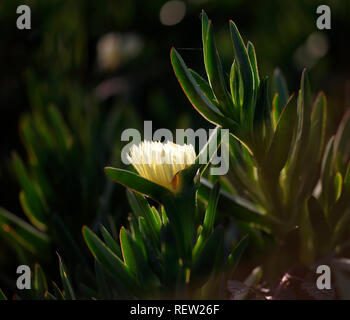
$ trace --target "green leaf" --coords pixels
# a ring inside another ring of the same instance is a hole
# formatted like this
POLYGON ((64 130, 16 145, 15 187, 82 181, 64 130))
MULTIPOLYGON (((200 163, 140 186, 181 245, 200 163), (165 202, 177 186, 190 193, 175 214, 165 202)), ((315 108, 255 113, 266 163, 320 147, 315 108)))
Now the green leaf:
POLYGON ((295 197, 300 189, 299 185, 301 181, 304 165, 311 160, 307 158, 307 154, 305 151, 305 146, 308 146, 310 135, 311 113, 312 106, 311 99, 310 86, 306 70, 304 70, 302 76, 297 105, 297 124, 292 147, 291 154, 288 160, 287 170, 288 184, 288 194, 295 197))
POLYGON ((114 240, 112 236, 104 226, 101 226, 101 233, 106 244, 108 248, 112 250, 114 254, 116 254, 120 259, 122 256, 122 255, 120 247, 116 241, 114 240))
POLYGON ((233 133, 234 132, 238 131, 238 124, 232 120, 228 119, 229 118, 223 116, 219 110, 210 102, 206 96, 200 89, 196 81, 193 77, 191 73, 188 69, 183 60, 174 48, 172 48, 171 53, 171 61, 174 71, 179 82, 184 92, 191 103, 196 110, 205 118, 210 122, 221 126, 227 128, 232 128, 233 133))
POLYGON ((230 28, 233 44, 235 56, 235 60, 236 60, 242 77, 244 93, 243 97, 243 104, 248 112, 241 112, 241 117, 248 113, 248 118, 252 122, 254 112, 252 102, 254 94, 255 85, 254 82, 252 65, 251 65, 248 53, 238 29, 232 20, 230 20, 230 28))
POLYGON ((272 103, 272 114, 271 112, 272 118, 273 128, 275 131, 278 121, 281 112, 282 111, 278 109, 280 108, 279 106, 280 102, 279 101, 279 97, 277 93, 276 93, 273 98, 272 103))
POLYGON ((129 267, 130 271, 134 273, 136 277, 143 288, 150 290, 160 285, 159 281, 151 270, 142 252, 141 248, 138 244, 125 229, 123 226, 120 231, 120 240, 122 252, 124 259, 125 264, 129 267))
POLYGON ((45 211, 46 204, 44 199, 37 187, 34 185, 33 180, 28 174, 24 164, 18 155, 14 152, 12 163, 20 185, 23 190, 20 196, 20 200, 23 207, 24 212, 27 216, 31 223, 43 231, 45 231, 47 222, 46 220, 45 211))
POLYGON ((150 197, 156 201, 160 202, 163 197, 171 195, 171 191, 153 182, 142 177, 141 176, 130 171, 109 167, 105 167, 105 172, 110 178, 119 183, 137 192, 150 197))
POLYGON ((214 93, 219 103, 218 106, 220 110, 224 115, 234 117, 233 111, 233 107, 232 102, 228 94, 225 84, 222 66, 221 62, 216 46, 214 36, 213 27, 211 22, 204 11, 202 11, 202 32, 203 52, 206 71, 208 76, 209 82, 214 93))
POLYGON ((0 300, 7 300, 7 298, 1 289, 0 290, 0 300))
POLYGON ((254 80, 255 88, 258 88, 260 83, 259 73, 258 68, 257 60, 254 46, 252 42, 248 41, 247 47, 247 51, 249 56, 249 58, 253 71, 254 80))
POLYGON ((54 295, 57 299, 58 300, 66 300, 66 299, 63 293, 56 283, 53 280, 52 285, 54 293, 54 295))
POLYGON ((130 271, 134 273, 135 274, 137 274, 137 264, 134 252, 131 243, 129 242, 133 241, 129 238, 130 236, 127 232, 123 226, 120 231, 120 241, 122 253, 125 265, 129 267, 130 271))
POLYGON ((264 78, 261 82, 258 88, 258 93, 254 115, 254 120, 253 124, 254 132, 252 139, 254 142, 254 155, 257 160, 262 158, 265 154, 270 144, 271 139, 273 132, 270 113, 270 109, 268 91, 267 82, 267 78, 264 78))
POLYGON ((337 170, 343 174, 345 172, 347 164, 350 159, 350 149, 349 145, 350 127, 350 110, 348 110, 343 117, 339 126, 335 137, 334 146, 334 150, 336 158, 336 162, 337 170))
POLYGON ((219 247, 223 240, 224 231, 222 226, 218 226, 210 236, 205 242, 202 249, 194 259, 193 264, 191 270, 191 283, 196 286, 201 287, 207 280, 209 275, 213 272, 214 268, 216 262, 214 258, 215 258, 219 247))
POLYGON ((29 224, 3 208, 0 207, 0 234, 2 234, 10 241, 12 241, 18 245, 22 248, 24 248, 34 254, 41 254, 45 253, 49 246, 50 241, 47 235, 36 229, 29 224))
POLYGON ((228 279, 232 278, 232 276, 238 265, 243 255, 243 254, 247 247, 249 240, 249 236, 248 234, 243 237, 240 240, 237 244, 233 249, 228 258, 226 265, 226 269, 229 273, 228 279))
POLYGON ((195 71, 189 68, 189 71, 197 83, 197 84, 203 93, 214 106, 218 105, 217 104, 217 102, 213 92, 208 82, 203 78, 195 71))
POLYGON ((198 239, 194 248, 192 254, 195 260, 200 251, 201 251, 203 246, 205 242, 212 233, 214 228, 215 219, 219 196, 220 188, 220 183, 218 180, 214 185, 214 186, 210 193, 207 209, 204 218, 203 226, 198 238, 198 239))
POLYGON ((83 235, 86 242, 90 250, 93 255, 109 273, 114 279, 133 292, 137 292, 139 286, 134 276, 127 265, 124 264, 118 256, 114 254, 112 250, 107 247, 88 227, 84 226, 83 229, 83 235))
POLYGON ((46 223, 46 219, 40 214, 40 210, 37 211, 35 207, 36 207, 34 202, 30 200, 29 196, 26 192, 22 190, 20 193, 19 198, 21 206, 24 212, 32 224, 34 225, 41 230, 44 231, 47 229, 46 223))
POLYGON ((334 135, 329 141, 326 147, 324 155, 322 162, 321 175, 321 180, 322 188, 321 199, 324 206, 324 207, 328 207, 330 201, 333 197, 333 171, 334 173, 333 163, 334 157, 333 159, 334 151, 333 153, 334 147, 334 135))
POLYGON ((220 181, 217 181, 214 185, 212 190, 211 191, 208 204, 205 215, 204 219, 203 228, 205 232, 211 233, 214 227, 215 220, 216 216, 216 212, 220 194, 220 181))
POLYGON ((236 60, 234 60, 231 67, 230 74, 230 87, 231 95, 234 105, 235 112, 236 118, 240 119, 240 115, 243 97, 241 95, 241 88, 242 86, 241 79, 238 67, 236 60))
POLYGON ((20 135, 27 152, 29 156, 29 161, 32 163, 36 163, 40 158, 40 154, 42 151, 40 147, 40 141, 38 144, 38 137, 36 134, 35 130, 33 128, 33 124, 31 120, 29 115, 25 114, 25 115, 21 117, 20 121, 19 126, 20 135))
POLYGON ((74 293, 70 278, 66 267, 62 259, 58 253, 59 263, 60 274, 63 285, 64 291, 64 295, 66 299, 71 300, 76 300, 75 293, 74 293))
MULTIPOLYGON (((320 92, 317 97, 314 103, 313 110, 311 117, 311 121, 310 136, 308 148, 308 160, 310 156, 311 157, 315 158, 316 161, 312 163, 312 166, 317 166, 317 162, 319 162, 322 155, 325 136, 326 126, 326 115, 327 111, 326 109, 327 103, 326 98, 323 92, 320 92)), ((306 170, 310 170, 308 166, 306 170)))
POLYGON ((132 192, 132 191, 127 190, 127 197, 132 210, 136 217, 140 216, 144 218, 148 228, 151 234, 153 243, 156 247, 159 243, 159 233, 161 225, 161 220, 159 216, 158 212, 153 212, 146 199, 142 196, 132 192))
POLYGON ((163 268, 162 277, 162 282, 164 286, 170 291, 175 291, 175 286, 178 276, 180 269, 178 252, 175 244, 176 242, 174 231, 170 224, 166 224, 168 225, 163 226, 161 230, 161 253, 160 257, 163 268))
POLYGON ((337 172, 334 178, 334 183, 335 197, 334 202, 338 201, 342 193, 342 189, 343 181, 342 176, 340 172, 337 172))
POLYGON ((37 299, 43 299, 45 294, 46 291, 47 293, 48 287, 45 275, 40 265, 39 264, 35 264, 34 277, 34 283, 33 288, 34 286, 35 294, 37 299))
POLYGON ((266 156, 265 162, 265 166, 268 167, 271 174, 277 176, 284 166, 288 158, 292 142, 294 127, 296 120, 296 110, 294 104, 291 103, 293 96, 291 96, 281 114, 269 149, 266 156))
POLYGON ((73 141, 73 139, 68 127, 64 121, 60 113, 57 109, 57 108, 51 105, 48 109, 49 121, 50 119, 51 124, 55 130, 57 141, 60 146, 65 150, 69 150, 71 148, 73 141))
POLYGON ((276 114, 277 118, 278 118, 283 109, 286 105, 288 100, 289 100, 289 94, 287 84, 285 79, 279 68, 275 68, 273 75, 273 80, 274 90, 278 95, 278 102, 276 105, 276 114))

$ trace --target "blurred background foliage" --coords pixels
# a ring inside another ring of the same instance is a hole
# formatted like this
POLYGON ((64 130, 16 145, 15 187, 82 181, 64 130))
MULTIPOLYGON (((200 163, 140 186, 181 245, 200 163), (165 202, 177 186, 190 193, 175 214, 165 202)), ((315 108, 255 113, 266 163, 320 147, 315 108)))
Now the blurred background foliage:
MULTIPOLYGON (((108 212, 118 227, 125 222, 129 209, 123 188, 107 181, 102 169, 107 163, 120 167, 121 133, 125 128, 142 128, 142 120, 153 120, 153 128, 208 128, 208 123, 191 108, 174 76, 169 57, 170 47, 174 45, 191 67, 204 75, 200 33, 200 13, 203 8, 215 21, 215 35, 225 70, 229 70, 232 62, 233 52, 227 25, 229 19, 234 20, 244 37, 254 42, 261 75, 271 76, 275 67, 279 67, 285 75, 290 91, 297 91, 303 67, 309 68, 313 91, 325 90, 328 102, 328 135, 334 133, 345 110, 350 105, 350 92, 348 50, 350 3, 344 0, 322 1, 312 0, 283 1, 203 0, 171 1, 111 0, 95 1, 85 0, 35 0, 29 1, 3 0, 0 7, 0 32, 2 45, 0 52, 0 159, 0 205, 26 220, 19 199, 20 190, 25 189, 18 179, 13 159, 19 159, 13 152, 19 155, 31 176, 37 176, 39 163, 43 173, 41 189, 45 200, 44 210, 64 221, 71 228, 68 232, 83 249, 81 226, 85 224, 93 227, 106 220, 108 212), (321 4, 329 4, 332 14, 332 30, 321 31, 316 28, 316 7, 321 4), (31 7, 32 30, 17 30, 16 25, 16 9, 22 3, 31 7), (66 129, 58 138, 56 121, 60 121, 66 129), (37 150, 29 150, 30 141, 36 141, 37 150), (53 141, 64 144, 60 146, 50 145, 50 136, 53 141)), ((1 240, 0 245, 0 287, 10 289, 10 279, 14 278, 19 256, 1 240)), ((52 279, 58 280, 57 259, 54 252, 65 247, 58 234, 51 234, 54 245, 49 254, 43 254, 39 262, 52 279)), ((71 250, 64 258, 68 266, 74 264, 75 252, 71 250)), ((33 265, 39 257, 26 256, 27 262, 33 265)), ((61 223, 53 219, 44 223, 50 226, 61 223)))

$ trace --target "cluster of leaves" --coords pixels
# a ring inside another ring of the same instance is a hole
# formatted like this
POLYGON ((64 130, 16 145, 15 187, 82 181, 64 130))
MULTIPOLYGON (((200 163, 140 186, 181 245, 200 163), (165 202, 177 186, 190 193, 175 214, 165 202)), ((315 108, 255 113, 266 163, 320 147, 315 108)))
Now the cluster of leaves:
MULTIPOLYGON (((170 52, 174 71, 188 99, 204 118, 217 126, 215 131, 193 165, 177 173, 174 178, 180 187, 175 193, 130 171, 108 167, 104 171, 112 180, 106 180, 103 174, 92 169, 98 166, 103 167, 113 155, 113 150, 120 155, 120 149, 113 146, 104 146, 103 142, 113 140, 113 134, 107 138, 87 129, 96 126, 95 116, 69 126, 54 106, 25 116, 21 124, 21 133, 29 158, 27 166, 16 153, 13 158, 13 167, 21 187, 20 202, 30 224, 4 209, 0 209, 0 233, 14 246, 19 257, 25 263, 29 254, 43 260, 54 247, 68 263, 67 268, 59 256, 59 268, 63 291, 53 282, 51 289, 41 267, 36 265, 31 298, 58 299, 93 298, 106 299, 125 298, 226 298, 230 290, 234 299, 248 298, 248 291, 237 293, 236 287, 269 286, 271 296, 278 298, 281 286, 277 280, 296 264, 306 265, 310 271, 319 260, 328 261, 337 269, 337 293, 340 298, 348 297, 350 279, 346 274, 349 270, 349 250, 350 152, 347 140, 350 134, 350 113, 346 115, 335 136, 326 141, 326 97, 321 91, 313 100, 306 71, 303 72, 298 97, 290 96, 284 78, 278 70, 273 75, 273 100, 269 99, 268 79, 260 79, 255 51, 252 43, 245 44, 235 24, 229 21, 234 51, 234 59, 227 82, 216 46, 212 23, 203 11, 202 18, 203 51, 207 80, 188 67, 175 49, 170 52), (229 129, 230 172, 226 177, 205 177, 207 166, 199 164, 200 155, 215 150, 211 144, 216 144, 220 127, 229 129), (233 242, 230 232, 224 223, 225 216, 233 219, 241 234, 249 233, 252 245, 246 252, 255 268, 243 284, 232 281, 232 276, 247 246, 247 236, 233 242), (113 180, 127 187, 127 199, 132 210, 127 227, 121 227, 119 235, 116 229, 116 213, 112 211, 113 180), (94 266, 90 263, 87 247, 94 258, 94 266), (73 269, 75 277, 69 278, 68 269, 73 269), (259 255, 253 255, 258 251, 264 253, 264 262, 259 255), (70 199, 63 203, 59 199, 70 199), (63 196, 55 197, 56 192, 63 196)), ((108 128, 114 128, 116 119, 112 116, 108 128)), ((104 118, 96 124, 103 126, 104 118)))
MULTIPOLYGON (((120 247, 105 229, 101 230, 104 243, 86 226, 83 231, 85 240, 94 256, 118 283, 118 294, 124 297, 183 298, 209 298, 226 297, 227 292, 222 290, 228 275, 238 263, 248 239, 244 238, 237 244, 227 242, 223 228, 220 224, 216 226, 216 209, 219 199, 220 185, 218 181, 211 190, 204 216, 196 206, 196 194, 201 176, 207 167, 206 165, 199 165, 199 155, 195 164, 179 172, 176 179, 181 187, 176 193, 154 183, 132 172, 109 167, 105 169, 108 176, 132 190, 127 193, 130 204, 133 210, 133 214, 130 220, 131 233, 122 227, 119 236, 120 247), (148 203, 144 195, 151 198, 161 205, 159 211, 148 203)), ((211 145, 216 144, 217 131, 214 131, 207 144, 201 152, 207 152, 214 149, 211 145)))
MULTIPOLYGON (((89 266, 88 251, 81 236, 81 227, 84 222, 95 230, 103 222, 109 222, 113 227, 121 215, 117 210, 123 211, 122 207, 115 207, 117 190, 114 183, 105 176, 102 166, 111 161, 118 164, 121 147, 117 142, 127 118, 133 126, 138 127, 138 119, 130 108, 120 105, 107 111, 97 107, 93 99, 89 99, 89 105, 82 104, 82 98, 77 90, 69 100, 69 108, 65 118, 53 104, 46 107, 46 93, 45 86, 33 77, 29 77, 29 91, 32 108, 31 113, 24 114, 20 121, 20 134, 28 159, 25 163, 19 153, 13 153, 10 169, 17 180, 20 188, 19 200, 24 214, 14 214, 0 207, 0 235, 13 250, 18 264, 32 265, 33 261, 40 261, 48 276, 57 280, 56 251, 63 255, 77 282, 81 279, 91 279, 92 270, 89 266)), ((15 293, 16 280, 5 273, 2 280, 15 293)))
POLYGON ((349 148, 347 140, 349 136, 349 114, 345 117, 335 137, 331 138, 325 149, 326 133, 326 97, 321 91, 313 101, 307 74, 304 69, 297 98, 289 94, 286 83, 279 70, 275 71, 273 79, 273 98, 270 102, 267 79, 260 79, 255 51, 252 43, 245 44, 235 24, 230 20, 230 27, 234 51, 234 59, 227 84, 215 42, 212 24, 203 11, 202 16, 202 34, 204 62, 208 81, 188 67, 174 47, 171 52, 171 59, 174 71, 183 90, 195 109, 210 122, 230 130, 230 168, 229 179, 223 178, 228 185, 226 199, 222 209, 239 221, 254 223, 254 227, 262 228, 259 238, 264 241, 266 233, 273 236, 281 249, 277 252, 273 251, 265 267, 271 274, 275 275, 296 262, 310 264, 327 255, 340 254, 340 248, 347 247, 349 236, 349 166, 349 148), (240 204, 244 199, 255 212, 245 217, 226 203, 230 200, 240 204))

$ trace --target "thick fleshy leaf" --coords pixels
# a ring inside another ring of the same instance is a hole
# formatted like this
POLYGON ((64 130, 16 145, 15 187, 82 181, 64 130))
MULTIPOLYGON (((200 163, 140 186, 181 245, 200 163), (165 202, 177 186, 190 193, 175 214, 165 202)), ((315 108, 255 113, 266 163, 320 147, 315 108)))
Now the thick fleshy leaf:
POLYGON ((37 299, 43 299, 44 297, 45 292, 48 290, 48 287, 45 275, 43 271, 43 270, 39 264, 37 264, 35 265, 34 276, 34 285, 33 285, 37 299))
POLYGON ((323 205, 327 208, 331 199, 333 198, 334 191, 333 186, 333 182, 334 170, 333 166, 334 154, 333 149, 334 151, 334 135, 329 141, 326 147, 322 163, 321 175, 322 191, 321 197, 323 205))
POLYGON ((350 159, 350 145, 349 141, 350 133, 350 109, 345 114, 338 128, 335 138, 334 145, 334 149, 336 160, 337 170, 344 174, 348 163, 350 159))
POLYGON ((190 72, 193 77, 196 81, 198 85, 201 90, 213 105, 216 106, 217 102, 213 92, 208 82, 203 78, 195 71, 191 69, 189 69, 190 72))
POLYGON ((281 112, 282 111, 278 109, 280 108, 279 106, 280 102, 279 101, 279 97, 277 93, 276 93, 273 98, 272 103, 272 110, 271 114, 272 118, 273 128, 275 131, 278 121, 281 112))
POLYGON ((144 195, 148 196, 160 203, 162 198, 166 196, 170 196, 171 191, 151 181, 144 178, 139 175, 129 171, 121 169, 109 167, 105 167, 105 173, 111 178, 115 181, 131 189, 144 195))
POLYGON ((239 263, 248 244, 249 240, 249 238, 248 234, 243 237, 242 238, 233 249, 228 258, 226 265, 226 269, 229 273, 229 277, 227 278, 232 278, 232 276, 239 263))
POLYGON ((48 113, 51 125, 52 125, 55 130, 56 137, 57 141, 62 148, 64 150, 68 150, 72 146, 73 140, 73 139, 68 127, 64 121, 61 114, 60 113, 57 109, 57 108, 51 105, 48 109, 48 113))
MULTIPOLYGON (((349 162, 342 185, 340 187, 340 177, 338 177, 336 182, 334 186, 335 194, 338 189, 337 200, 332 209, 329 215, 332 220, 333 224, 341 224, 341 219, 347 220, 349 217, 349 212, 347 215, 345 214, 350 206, 350 162, 349 162), (339 195, 340 192, 340 197, 339 195)), ((344 230, 343 226, 347 226, 348 224, 344 222, 338 227, 344 230)))
POLYGON ((327 102, 325 94, 321 91, 316 98, 314 103, 313 110, 311 117, 310 148, 312 144, 315 145, 311 154, 315 155, 316 153, 318 160, 322 154, 325 136, 326 126, 327 102))
POLYGON ((159 242, 159 232, 162 223, 158 212, 156 211, 154 212, 144 197, 129 190, 127 192, 127 197, 132 210, 136 217, 140 217, 140 216, 144 218, 148 227, 151 232, 153 240, 157 243, 159 242))
POLYGON ((194 258, 193 264, 191 270, 191 283, 196 286, 200 286, 207 281, 208 277, 214 270, 215 263, 215 259, 208 259, 208 257, 215 257, 217 251, 220 244, 222 244, 224 232, 222 226, 218 226, 210 236, 205 242, 202 249, 194 258))
POLYGON ((235 115, 237 119, 241 119, 240 112, 242 112, 241 108, 243 101, 243 97, 241 93, 242 93, 243 87, 242 83, 241 78, 236 60, 234 60, 231 67, 230 74, 230 89, 232 100, 234 105, 235 115))
POLYGON ((67 269, 61 257, 57 253, 59 260, 59 264, 60 274, 63 285, 64 291, 64 295, 66 299, 70 300, 74 300, 76 299, 75 295, 67 269))
POLYGON ((120 247, 118 243, 114 240, 112 236, 104 226, 101 226, 101 233, 106 244, 108 248, 112 250, 114 254, 115 254, 120 258, 122 258, 122 255, 120 247))
POLYGON ((275 106, 276 108, 276 115, 278 119, 280 117, 279 116, 285 106, 286 105, 289 98, 289 94, 287 84, 285 79, 279 68, 274 69, 273 78, 273 82, 275 93, 279 94, 278 95, 278 104, 277 102, 275 106))
POLYGON ((305 163, 304 172, 312 171, 312 167, 317 168, 322 155, 324 144, 325 135, 326 127, 326 104, 327 106, 326 98, 323 92, 320 92, 317 97, 314 103, 313 110, 311 118, 310 136, 307 151, 307 159, 310 160, 305 163), (315 159, 315 161, 310 161, 311 159, 309 158, 315 159))
POLYGON ((118 256, 114 254, 112 250, 107 247, 88 227, 84 226, 83 229, 83 235, 86 242, 90 250, 93 255, 109 273, 114 279, 133 292, 136 291, 139 286, 133 274, 130 272, 129 267, 124 264, 118 256))
POLYGON ((288 158, 287 170, 288 184, 288 193, 290 197, 294 197, 299 194, 298 191, 300 189, 299 185, 301 181, 304 166, 309 160, 305 151, 305 146, 308 146, 310 136, 311 114, 312 105, 311 98, 310 86, 306 70, 304 70, 302 74, 301 84, 300 87, 297 104, 297 124, 290 156, 288 158))
POLYGON ((124 262, 129 268, 129 270, 135 274, 137 273, 137 264, 134 252, 132 246, 130 236, 127 232, 123 226, 120 231, 120 241, 122 253, 124 261, 124 262))
POLYGON ((40 192, 29 175, 21 158, 15 153, 13 155, 13 162, 12 160, 13 167, 20 185, 23 190, 20 196, 20 200, 23 207, 24 211, 28 218, 35 226, 44 231, 46 228, 47 221, 45 214, 45 210, 46 204, 44 199, 40 192))
POLYGON ((254 79, 255 87, 256 88, 258 88, 260 83, 259 73, 258 68, 257 60, 254 46, 252 42, 248 41, 247 48, 248 55, 252 66, 254 79))
POLYGON ((218 180, 214 185, 212 190, 210 194, 209 200, 204 219, 203 226, 203 231, 206 232, 211 233, 214 227, 215 220, 216 216, 216 212, 220 194, 220 183, 218 180))
POLYGON ((218 106, 223 114, 233 117, 233 105, 226 88, 223 71, 220 58, 216 46, 214 36, 213 27, 211 22, 204 11, 202 11, 202 32, 203 52, 206 71, 208 76, 209 82, 218 102, 219 102, 218 106))
POLYGON ((220 182, 218 180, 214 185, 214 186, 210 193, 207 209, 205 214, 204 219, 203 225, 195 246, 193 250, 193 257, 196 257, 201 250, 205 242, 211 234, 214 228, 216 213, 219 197, 220 186, 220 182))
POLYGON ((335 190, 334 198, 334 202, 338 201, 342 193, 342 189, 343 181, 342 176, 340 172, 337 172, 334 178, 334 192, 335 190))
POLYGON ((291 146, 292 142, 294 127, 296 120, 296 110, 295 106, 292 102, 292 96, 288 101, 280 116, 270 147, 267 153, 265 161, 265 165, 269 168, 270 173, 275 176, 281 171, 287 161, 291 146))
POLYGON ((254 156, 258 159, 262 159, 266 152, 270 144, 271 139, 273 131, 270 113, 270 108, 267 83, 267 78, 265 78, 260 82, 260 86, 258 88, 258 92, 255 110, 254 115, 254 121, 253 123, 254 135, 252 139, 254 142, 254 156))
POLYGON ((191 103, 196 110, 205 118, 212 123, 217 124, 225 128, 232 128, 233 132, 237 131, 238 127, 237 123, 223 116, 217 107, 212 104, 206 96, 200 89, 196 81, 189 70, 181 57, 176 50, 172 47, 171 54, 171 61, 174 71, 179 82, 184 92, 191 103))
POLYGON ((12 241, 19 246, 28 250, 34 254, 44 254, 48 249, 50 241, 46 234, 34 228, 34 227, 3 208, 0 207, 0 232, 10 241, 12 241))
POLYGON ((235 58, 239 68, 243 83, 243 89, 244 93, 243 97, 243 104, 246 110, 246 111, 241 113, 242 117, 243 115, 248 114, 250 120, 252 120, 254 109, 253 111, 252 100, 254 95, 254 91, 255 87, 254 80, 253 71, 252 67, 247 50, 240 34, 236 26, 233 21, 230 21, 230 27, 231 35, 233 43, 235 58))
POLYGON ((142 252, 141 248, 138 244, 125 229, 123 226, 120 231, 120 242, 123 256, 125 264, 128 266, 130 271, 134 273, 135 276, 138 280, 142 287, 149 290, 156 287, 160 284, 154 273, 151 270, 142 252))

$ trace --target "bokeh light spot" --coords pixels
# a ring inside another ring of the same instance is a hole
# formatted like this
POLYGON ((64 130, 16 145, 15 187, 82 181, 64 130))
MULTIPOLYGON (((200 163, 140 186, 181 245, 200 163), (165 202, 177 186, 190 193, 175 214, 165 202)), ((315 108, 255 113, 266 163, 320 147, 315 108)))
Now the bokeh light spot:
POLYGON ((176 0, 173 0, 166 2, 162 7, 160 11, 160 20, 163 25, 172 26, 177 24, 182 21, 186 13, 186 6, 184 2, 182 1, 176 0))

